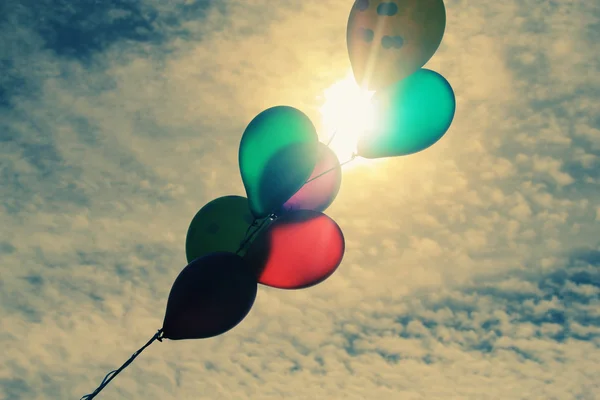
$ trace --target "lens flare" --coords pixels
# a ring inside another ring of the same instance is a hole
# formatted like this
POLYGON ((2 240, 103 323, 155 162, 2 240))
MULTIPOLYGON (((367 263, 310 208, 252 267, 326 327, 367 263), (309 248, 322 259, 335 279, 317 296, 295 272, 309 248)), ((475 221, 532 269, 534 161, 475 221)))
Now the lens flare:
MULTIPOLYGON (((341 162, 348 161, 356 151, 356 147, 360 136, 373 129, 374 121, 374 110, 370 100, 374 92, 368 92, 363 90, 357 85, 350 71, 345 78, 335 83, 324 91, 324 103, 320 110, 322 117, 322 141, 327 143, 331 140, 330 147, 335 153, 341 162)), ((356 161, 351 164, 356 165, 356 161)))

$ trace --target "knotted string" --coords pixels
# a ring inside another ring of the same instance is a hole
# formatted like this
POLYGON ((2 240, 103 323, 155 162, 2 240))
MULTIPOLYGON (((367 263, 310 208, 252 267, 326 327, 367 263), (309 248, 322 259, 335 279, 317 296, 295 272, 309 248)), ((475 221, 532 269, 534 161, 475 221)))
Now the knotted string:
MULTIPOLYGON (((310 179, 305 182, 305 184, 310 182, 338 168, 335 166, 310 179)), ((340 167, 349 163, 355 159, 358 155, 359 154, 353 153, 349 159, 339 165, 340 167)))
POLYGON ((276 219, 278 217, 272 213, 268 216, 259 224, 257 219, 254 220, 247 230, 245 236, 235 254, 239 254, 244 248, 252 239, 263 227, 267 221, 276 219), (253 227, 256 227, 256 229, 250 233, 250 229, 253 227))
POLYGON ((163 333, 162 329, 159 329, 157 333, 142 347, 138 350, 119 368, 110 372, 105 376, 100 385, 95 391, 80 398, 80 400, 90 400, 94 398, 109 382, 123 370, 132 363, 137 356, 151 344, 156 340, 162 341, 163 333))

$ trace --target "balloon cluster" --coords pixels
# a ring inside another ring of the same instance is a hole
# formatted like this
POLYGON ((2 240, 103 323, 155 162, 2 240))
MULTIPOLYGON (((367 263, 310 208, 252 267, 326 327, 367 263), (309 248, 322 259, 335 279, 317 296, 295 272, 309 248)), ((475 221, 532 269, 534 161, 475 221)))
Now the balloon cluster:
MULTIPOLYGON (((316 130, 310 119, 298 109, 287 106, 276 106, 259 113, 248 125, 241 138, 238 156, 240 172, 247 197, 232 195, 214 199, 197 212, 188 229, 185 248, 188 264, 175 280, 169 295, 163 327, 119 369, 109 373, 95 392, 82 398, 90 400, 153 341, 167 338, 173 340, 207 338, 219 335, 233 328, 245 318, 254 304, 259 284, 282 289, 301 289, 316 285, 333 274, 342 261, 345 249, 344 235, 336 222, 323 213, 332 203, 340 190, 342 175, 340 161, 328 146, 319 142, 316 130)), ((440 74, 421 67, 433 56, 440 44, 445 30, 445 8, 442 0, 356 0, 350 12, 347 28, 348 52, 356 82, 364 89, 374 91, 375 125, 363 134, 352 157, 377 158, 407 155, 424 150, 439 140, 449 128, 455 113, 455 97, 451 86, 440 74)))
MULTIPOLYGON (((318 284, 333 274, 342 261, 345 247, 344 236, 339 226, 323 212, 337 196, 341 183, 341 163, 328 146, 319 142, 315 126, 304 113, 293 107, 277 106, 261 112, 248 125, 242 136, 239 148, 239 167, 247 197, 235 196, 220 197, 205 205, 192 220, 186 239, 186 253, 189 264, 177 279, 170 294, 162 335, 170 339, 205 338, 223 333, 236 325, 247 315, 255 299, 258 284, 284 289, 300 289, 318 284)), ((376 91, 372 99, 375 111, 375 126, 360 137, 354 157, 378 158, 408 155, 424 150, 439 140, 449 128, 455 114, 455 97, 452 87, 442 75, 422 67, 435 53, 443 38, 446 17, 443 0, 356 0, 350 12, 347 28, 348 52, 356 81, 366 90, 376 91)))

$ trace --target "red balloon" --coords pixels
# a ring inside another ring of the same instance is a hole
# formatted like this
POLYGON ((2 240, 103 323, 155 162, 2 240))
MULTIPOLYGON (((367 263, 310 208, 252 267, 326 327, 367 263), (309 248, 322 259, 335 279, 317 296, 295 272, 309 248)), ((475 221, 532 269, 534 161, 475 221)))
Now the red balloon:
POLYGON ((175 280, 168 299, 163 327, 163 337, 173 340, 207 338, 219 335, 231 329, 241 322, 249 312, 253 305, 257 292, 257 285, 256 276, 240 256, 227 252, 214 252, 196 259, 186 266, 175 280))
POLYGON ((344 254, 345 246, 344 236, 339 226, 330 218, 322 213, 311 210, 294 210, 275 220, 254 242, 244 257, 250 266, 257 274, 259 283, 276 288, 287 289, 298 289, 313 286, 323 281, 333 274, 341 262, 344 254))
POLYGON ((286 211, 302 209, 306 210, 323 211, 329 207, 336 197, 340 189, 342 177, 342 172, 339 160, 335 153, 325 144, 319 143, 318 161, 311 175, 302 188, 283 205, 284 212, 286 211))

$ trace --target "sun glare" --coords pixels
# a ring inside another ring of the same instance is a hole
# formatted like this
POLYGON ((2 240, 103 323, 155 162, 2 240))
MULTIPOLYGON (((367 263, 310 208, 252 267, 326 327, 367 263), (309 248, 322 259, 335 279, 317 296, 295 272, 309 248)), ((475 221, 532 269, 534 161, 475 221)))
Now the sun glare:
MULTIPOLYGON (((357 144, 360 136, 373 127, 374 115, 371 99, 374 92, 366 92, 357 85, 351 72, 344 79, 335 83, 324 91, 324 103, 320 110, 322 117, 322 125, 323 131, 321 140, 327 144, 331 140, 330 147, 336 154, 341 162, 349 160, 356 151, 357 144)), ((352 164, 356 164, 355 160, 352 164)))

